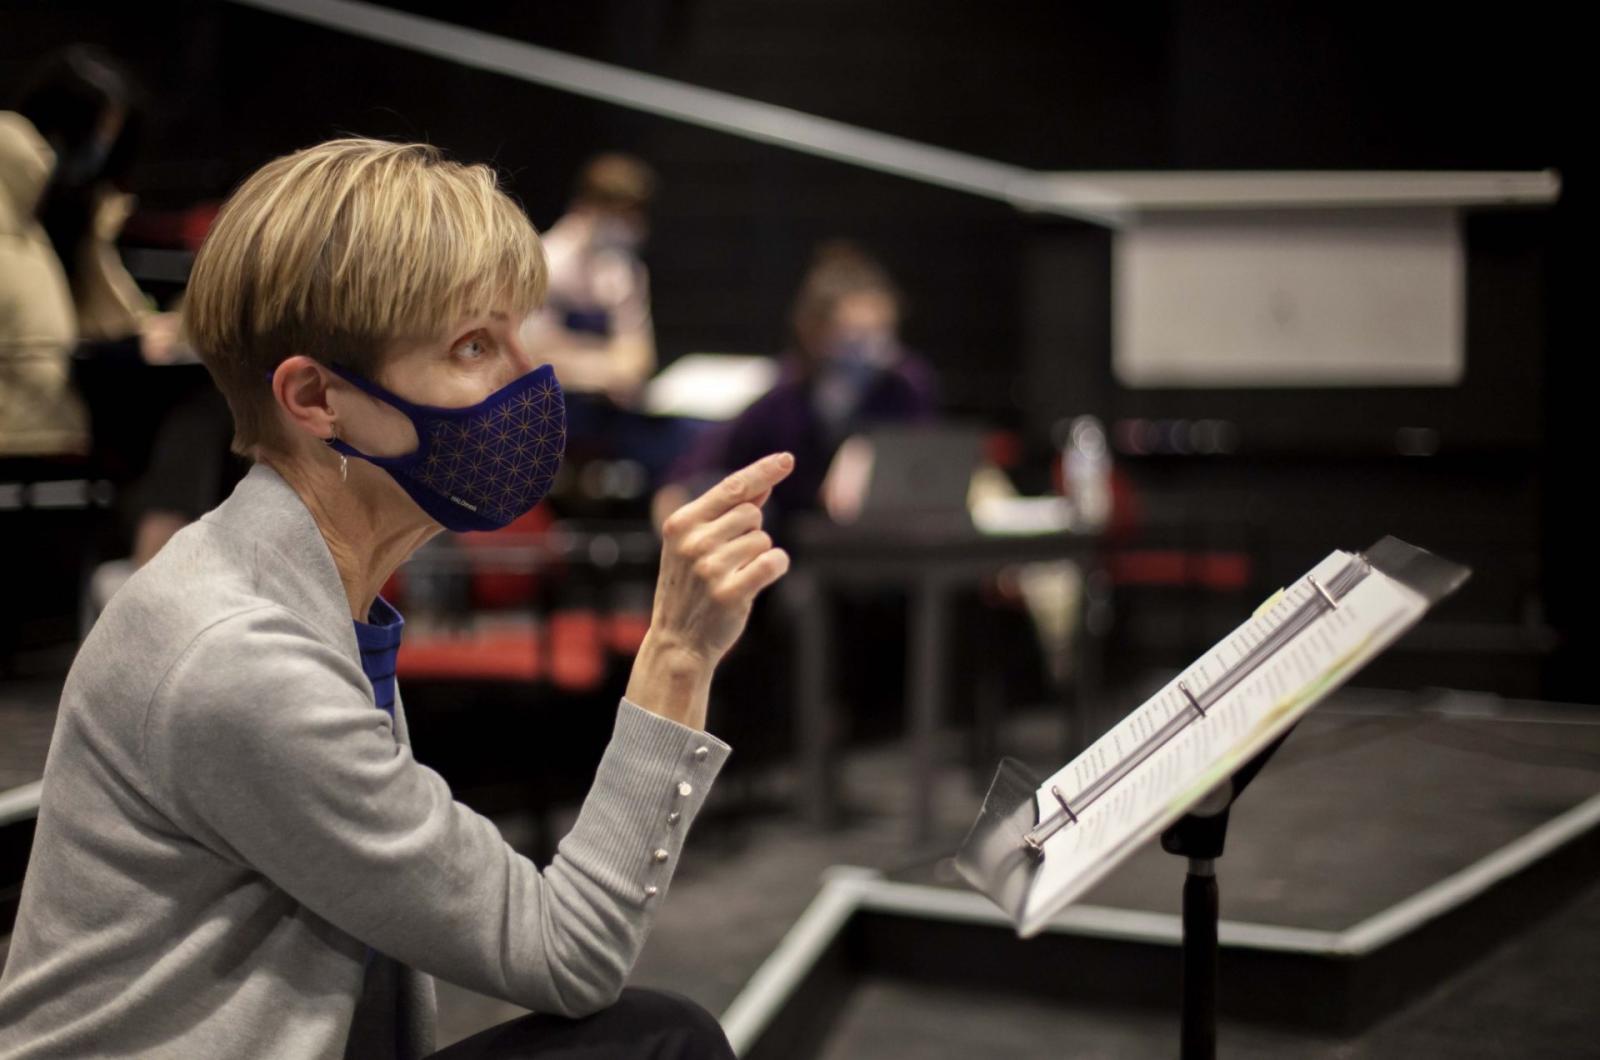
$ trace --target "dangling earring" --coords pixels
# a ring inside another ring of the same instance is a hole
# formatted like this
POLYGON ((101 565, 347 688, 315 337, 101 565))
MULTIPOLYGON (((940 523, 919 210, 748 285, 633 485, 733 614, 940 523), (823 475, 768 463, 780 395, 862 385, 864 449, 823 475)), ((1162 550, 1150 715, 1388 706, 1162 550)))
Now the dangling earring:
MULTIPOLYGON (((340 461, 340 478, 342 483, 347 482, 347 477, 348 459, 346 454, 341 453, 339 457, 340 461)), ((332 433, 329 439, 325 440, 327 445, 331 448, 338 439, 337 427, 335 423, 331 428, 332 433)))

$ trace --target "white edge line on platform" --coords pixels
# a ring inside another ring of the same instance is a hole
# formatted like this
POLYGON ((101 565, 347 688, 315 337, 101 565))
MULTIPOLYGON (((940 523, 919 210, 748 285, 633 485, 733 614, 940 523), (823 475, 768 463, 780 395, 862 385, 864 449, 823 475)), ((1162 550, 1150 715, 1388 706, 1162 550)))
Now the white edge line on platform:
POLYGON ((872 881, 865 876, 835 871, 830 872, 821 890, 719 1019, 737 1055, 745 1055, 806 974, 816 963, 858 907, 862 885, 872 881))
POLYGON ((1484 892, 1497 883, 1521 870, 1600 823, 1600 793, 1469 866, 1343 932, 1340 942, 1341 951, 1352 956, 1364 954, 1388 944, 1409 931, 1484 892))
POLYGON ((42 780, 9 789, 0 793, 0 826, 8 825, 36 816, 39 808, 42 780))
MULTIPOLYGON (((912 913, 926 917, 1006 927, 1013 926, 1010 920, 986 898, 976 893, 875 879, 862 886, 861 905, 865 909, 912 913)), ((1181 920, 1177 915, 1079 904, 1056 916, 1046 928, 1047 932, 1176 945, 1181 939, 1181 920)), ((1293 952, 1330 950, 1338 937, 1335 932, 1226 920, 1219 924, 1219 940, 1226 945, 1293 952)))

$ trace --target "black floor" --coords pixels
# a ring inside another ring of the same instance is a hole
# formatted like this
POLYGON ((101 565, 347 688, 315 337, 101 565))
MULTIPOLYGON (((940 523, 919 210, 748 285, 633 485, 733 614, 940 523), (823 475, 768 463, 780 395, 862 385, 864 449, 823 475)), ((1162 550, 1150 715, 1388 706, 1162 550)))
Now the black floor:
MULTIPOLYGON (((1231 1058, 1511 1058, 1600 1056, 1600 883, 1533 930, 1491 952, 1404 1011, 1355 1038, 1343 1040, 1224 1021, 1218 1030, 1218 1055, 1231 1058)), ((1026 1000, 936 989, 871 979, 857 989, 835 1027, 823 1060, 862 1060, 879 1057, 913 1057, 922 1060, 1040 1060, 1051 1057, 1171 1057, 1177 1055, 1177 1012, 1074 1007, 1057 1008, 1026 1000)))
POLYGON ((42 775, 55 718, 55 711, 61 688, 61 679, 30 679, 0 682, 0 792, 39 780, 42 775))

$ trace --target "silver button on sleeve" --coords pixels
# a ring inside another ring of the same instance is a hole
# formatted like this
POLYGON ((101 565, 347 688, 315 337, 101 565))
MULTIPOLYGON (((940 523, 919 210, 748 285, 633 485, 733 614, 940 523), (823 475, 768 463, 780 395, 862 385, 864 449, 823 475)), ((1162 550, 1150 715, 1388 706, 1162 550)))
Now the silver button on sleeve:
POLYGON ((652 898, 658 895, 659 889, 657 885, 651 884, 644 887, 644 894, 645 898, 652 898))
POLYGON ((680 781, 677 787, 677 795, 686 798, 693 794, 693 787, 688 781, 680 781))
POLYGON ((696 748, 693 753, 693 757, 697 760, 704 760, 709 754, 709 748, 703 745, 696 748))
POLYGON ((660 863, 667 861, 669 857, 669 851, 663 848, 658 848, 653 852, 652 857, 655 862, 660 863))
POLYGON ((681 813, 677 811, 670 811, 666 818, 668 825, 675 825, 681 818, 681 813))

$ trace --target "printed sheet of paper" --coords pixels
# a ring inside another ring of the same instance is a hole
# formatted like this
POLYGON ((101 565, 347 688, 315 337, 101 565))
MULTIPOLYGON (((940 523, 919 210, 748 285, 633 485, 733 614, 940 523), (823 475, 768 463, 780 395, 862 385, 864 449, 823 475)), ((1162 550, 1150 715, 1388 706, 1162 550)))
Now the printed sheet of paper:
MULTIPOLYGON (((1077 820, 1045 841, 1043 859, 1023 910, 1020 934, 1034 935, 1061 909, 1102 879, 1126 856, 1162 830, 1284 732, 1311 707, 1410 627, 1429 606, 1423 597, 1376 570, 1371 570, 1329 610, 1275 651, 1191 723, 1080 813, 1077 820)), ((1051 786, 1070 798, 1113 769, 1177 713, 1194 712, 1178 683, 1199 697, 1318 593, 1308 578, 1328 587, 1355 557, 1335 551, 1266 608, 1232 632, 1084 752, 1045 781, 1035 794, 1040 821, 1059 811, 1051 786)))

